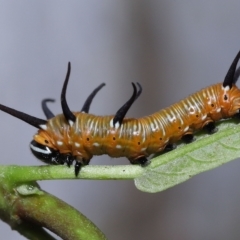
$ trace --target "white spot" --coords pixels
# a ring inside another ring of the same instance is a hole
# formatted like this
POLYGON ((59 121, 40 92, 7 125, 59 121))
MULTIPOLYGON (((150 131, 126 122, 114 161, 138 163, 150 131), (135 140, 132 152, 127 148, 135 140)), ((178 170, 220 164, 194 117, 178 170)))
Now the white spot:
POLYGON ((230 87, 228 85, 225 87, 222 86, 222 89, 226 92, 230 90, 230 87))
POLYGON ((72 127, 74 123, 72 120, 68 120, 69 125, 72 127))
POLYGON ((157 126, 156 128, 155 126, 152 122, 150 125, 152 132, 154 132, 158 130, 157 126))
POLYGON ((144 147, 146 148, 141 148, 141 151, 144 151, 148 148, 144 147))
POLYGON ((221 108, 219 108, 215 111, 218 112, 222 111, 221 110, 221 108))
POLYGON ((153 132, 155 129, 155 127, 153 123, 151 123, 150 126, 153 132))
POLYGON ((76 147, 80 147, 80 144, 76 142, 74 143, 76 147))
POLYGON ((189 128, 189 126, 188 126, 182 131, 186 132, 189 128))
POLYGON ((61 141, 57 141, 57 144, 60 146, 64 145, 63 144, 63 142, 61 141))
POLYGON ((204 117, 203 115, 201 119, 204 120, 207 118, 207 115, 204 115, 204 117))
POLYGON ((44 123, 43 125, 39 125, 40 128, 44 130, 47 130, 47 127, 44 123))
POLYGON ((118 122, 115 123, 115 127, 117 130, 120 126, 120 123, 118 122))
POLYGON ((118 149, 121 149, 123 147, 120 145, 116 145, 117 150, 118 149))
POLYGON ((42 153, 45 154, 51 154, 51 150, 47 147, 44 148, 46 149, 42 149, 32 145, 33 144, 30 144, 30 148, 36 152, 42 153))
POLYGON ((96 142, 92 144, 94 145, 92 146, 96 146, 96 147, 100 146, 100 144, 96 142))
POLYGON ((170 116, 172 115, 167 114, 167 117, 168 121, 173 122, 177 119, 176 118, 175 116, 170 116))

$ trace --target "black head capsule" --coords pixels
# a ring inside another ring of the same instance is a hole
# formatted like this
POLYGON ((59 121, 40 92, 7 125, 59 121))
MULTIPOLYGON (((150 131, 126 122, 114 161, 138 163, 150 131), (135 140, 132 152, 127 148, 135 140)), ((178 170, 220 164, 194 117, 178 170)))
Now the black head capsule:
POLYGON ((52 164, 53 165, 58 164, 62 164, 65 163, 61 161, 61 159, 59 151, 53 149, 49 147, 38 143, 34 140, 32 140, 30 144, 30 148, 34 156, 40 160, 48 164, 52 164))

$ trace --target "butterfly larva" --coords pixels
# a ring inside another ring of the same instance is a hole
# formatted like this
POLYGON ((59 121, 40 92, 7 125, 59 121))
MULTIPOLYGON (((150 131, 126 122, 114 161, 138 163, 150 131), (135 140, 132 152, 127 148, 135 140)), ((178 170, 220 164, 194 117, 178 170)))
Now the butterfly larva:
POLYGON ((165 109, 159 111, 149 116, 137 119, 129 118, 124 118, 127 112, 133 103, 141 93, 142 89, 139 83, 136 84, 132 83, 133 89, 133 94, 129 100, 112 116, 96 116, 88 113, 90 105, 95 95, 106 84, 102 84, 91 93, 80 112, 71 112, 66 101, 65 96, 71 68, 69 62, 68 69, 61 95, 61 101, 63 114, 55 116, 47 107, 46 102, 54 100, 48 99, 43 100, 42 105, 43 110, 48 120, 43 120, 4 106, 0 104, 0 110, 8 113, 22 120, 39 129, 31 143, 30 147, 34 155, 41 160, 49 164, 67 164, 69 167, 75 160, 75 175, 77 176, 82 165, 88 164, 93 155, 98 155, 107 154, 112 157, 127 157, 132 164, 139 164, 144 165, 148 162, 147 157, 151 154, 160 152, 182 139, 186 142, 192 142, 194 131, 204 128, 210 133, 217 131, 213 122, 236 116, 240 117, 240 91, 235 84, 239 76, 240 68, 236 69, 240 56, 240 52, 238 52, 229 69, 223 82, 210 86, 199 91, 165 109))

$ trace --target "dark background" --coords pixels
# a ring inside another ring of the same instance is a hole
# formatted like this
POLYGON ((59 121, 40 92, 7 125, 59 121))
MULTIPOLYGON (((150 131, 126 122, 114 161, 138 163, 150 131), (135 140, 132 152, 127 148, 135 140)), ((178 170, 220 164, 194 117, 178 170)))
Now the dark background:
MULTIPOLYGON (((92 113, 104 115, 113 114, 128 99, 132 92, 131 82, 141 82, 144 92, 131 109, 128 116, 137 117, 148 115, 179 100, 204 87, 222 81, 233 59, 240 48, 240 2, 236 0, 194 1, 112 1, 108 0, 68 1, 0 1, 0 102, 6 105, 41 118, 44 118, 40 105, 42 99, 50 96, 58 101, 50 106, 55 113, 60 113, 60 93, 69 60, 72 64, 72 72, 67 97, 71 109, 79 110, 89 93, 103 81, 108 85, 98 94, 91 108, 92 113)), ((61 198, 79 210, 88 217, 112 240, 133 239, 150 240, 165 239, 177 240, 208 239, 238 239, 240 216, 239 161, 234 161, 214 170, 199 175, 184 183, 163 192, 155 194, 149 194, 138 191, 132 181, 50 181, 40 182, 41 187, 61 198)), ((0 128, 1 164, 38 165, 42 164, 31 155, 28 145, 37 129, 4 113, 0 113, 0 128)), ((3 221, 0 225, 1 239, 24 239, 17 232, 13 232, 3 221)), ((126 159, 111 159, 107 156, 93 158, 90 164, 129 164, 126 159)))

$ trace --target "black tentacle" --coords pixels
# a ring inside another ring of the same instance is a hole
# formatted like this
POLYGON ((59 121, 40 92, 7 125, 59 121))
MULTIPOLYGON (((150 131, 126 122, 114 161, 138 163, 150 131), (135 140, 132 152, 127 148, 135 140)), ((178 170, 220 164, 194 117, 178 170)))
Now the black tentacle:
POLYGON ((46 126, 47 121, 45 120, 34 117, 22 112, 16 110, 8 107, 1 104, 0 105, 0 110, 1 110, 19 119, 20 119, 25 122, 35 127, 40 129, 44 129, 45 124, 46 126))
POLYGON ((141 95, 142 91, 142 85, 141 87, 140 83, 136 82, 136 84, 137 84, 139 89, 135 98, 135 102, 140 95, 141 95))
POLYGON ((142 91, 142 88, 140 84, 138 82, 137 85, 138 85, 140 89, 137 92, 137 88, 135 84, 136 83, 132 83, 133 89, 133 93, 130 99, 117 111, 114 118, 113 119, 113 125, 115 128, 115 124, 118 123, 121 125, 124 118, 129 109, 136 99, 138 98, 142 91))
POLYGON ((53 99, 43 99, 42 102, 42 109, 47 119, 50 119, 54 117, 55 116, 48 107, 46 103, 49 102, 55 102, 55 100, 53 99))
POLYGON ((107 84, 103 83, 101 84, 95 89, 93 91, 88 97, 85 102, 81 110, 81 112, 83 112, 88 113, 90 108, 90 106, 92 102, 93 99, 100 89, 106 85, 107 84))
POLYGON ((71 70, 71 65, 69 61, 68 66, 68 68, 65 80, 63 86, 61 96, 61 102, 63 113, 65 117, 65 118, 69 123, 70 124, 74 123, 76 121, 76 117, 75 116, 70 110, 67 103, 66 98, 66 93, 67 85, 68 83, 71 70))
POLYGON ((234 80, 233 82, 235 85, 238 80, 240 75, 240 65, 236 70, 234 76, 234 80))
POLYGON ((223 87, 229 86, 231 90, 233 84, 236 83, 233 81, 237 80, 235 78, 236 69, 240 56, 240 50, 234 59, 227 73, 223 83, 223 87))

